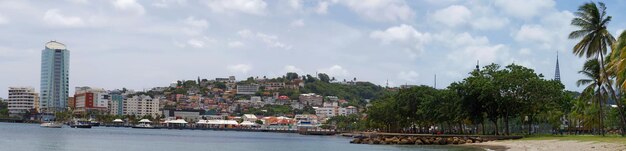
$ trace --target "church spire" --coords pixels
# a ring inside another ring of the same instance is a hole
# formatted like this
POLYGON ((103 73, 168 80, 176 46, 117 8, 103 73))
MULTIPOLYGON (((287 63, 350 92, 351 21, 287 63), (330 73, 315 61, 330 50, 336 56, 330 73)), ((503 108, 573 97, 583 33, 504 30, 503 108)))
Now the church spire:
POLYGON ((559 63, 558 56, 558 52, 557 50, 556 61, 555 76, 554 80, 559 81, 560 81, 560 74, 559 63))

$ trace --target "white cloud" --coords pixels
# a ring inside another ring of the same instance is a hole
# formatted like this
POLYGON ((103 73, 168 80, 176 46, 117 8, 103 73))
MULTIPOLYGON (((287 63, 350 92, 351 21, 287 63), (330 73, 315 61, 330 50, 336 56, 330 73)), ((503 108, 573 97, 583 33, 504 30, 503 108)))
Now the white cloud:
POLYGON ((136 15, 141 15, 145 14, 145 10, 144 7, 135 0, 116 0, 112 2, 114 7, 119 10, 123 11, 130 12, 136 15))
POLYGON ((238 31, 238 34, 240 37, 249 39, 256 40, 263 42, 266 46, 270 47, 279 48, 283 49, 288 50, 292 48, 292 46, 286 44, 278 40, 278 36, 264 33, 259 32, 253 33, 252 31, 245 29, 238 31))
POLYGON ((56 9, 51 9, 47 11, 46 11, 42 20, 46 23, 50 25, 58 26, 73 27, 77 27, 84 26, 85 22, 79 17, 73 16, 66 16, 60 13, 60 10, 56 9))
POLYGON ((318 69, 318 72, 321 73, 325 73, 330 76, 348 76, 349 74, 349 72, 345 69, 342 67, 338 65, 334 65, 328 68, 318 69))
POLYGON ((342 0, 337 3, 343 4, 362 17, 369 20, 384 22, 389 21, 406 21, 411 20, 414 15, 413 10, 407 5, 405 1, 401 0, 342 0))
POLYGON ((555 6, 555 2, 552 0, 496 0, 494 3, 496 7, 498 7, 504 12, 510 15, 512 15, 519 18, 525 19, 529 19, 533 17, 541 14, 545 11, 551 9, 555 6))
POLYGON ((301 27, 305 25, 305 24, 303 20, 304 19, 297 19, 299 20, 295 20, 290 23, 290 26, 295 27, 301 27))
POLYGON ((388 43, 396 41, 401 42, 409 41, 415 39, 429 39, 429 35, 427 34, 421 33, 414 29, 412 26, 404 24, 400 24, 402 25, 391 27, 389 28, 384 31, 373 31, 370 35, 371 38, 378 39, 382 41, 383 43, 388 44, 388 43))
POLYGON ((290 0, 288 1, 289 5, 292 9, 299 10, 302 8, 302 0, 290 0))
POLYGON ((214 44, 218 41, 214 39, 206 36, 202 36, 204 37, 196 38, 191 38, 184 43, 181 43, 177 41, 174 41, 174 44, 179 47, 182 48, 184 48, 188 46, 195 48, 204 48, 212 44, 214 44))
POLYGON ((0 25, 5 24, 6 24, 10 21, 6 18, 1 14, 0 15, 0 25))
POLYGON ((522 25, 515 35, 515 37, 514 37, 516 41, 532 43, 535 42, 540 42, 538 43, 546 44, 552 41, 551 36, 549 36, 550 32, 550 31, 544 28, 543 26, 534 24, 532 25, 522 25))
POLYGON ((242 47, 245 45, 240 41, 232 41, 228 43, 228 47, 233 48, 237 48, 242 47))
POLYGON ((251 70, 252 68, 252 66, 248 64, 238 64, 234 65, 231 65, 227 67, 229 71, 234 72, 240 73, 244 73, 244 74, 251 70))
POLYGON ((284 67, 284 71, 287 72, 302 73, 303 73, 303 70, 299 68, 295 67, 297 66, 292 65, 288 65, 284 67))
POLYGON ((512 35, 515 41, 523 43, 536 48, 548 50, 560 50, 571 49, 567 47, 569 46, 571 41, 567 37, 571 31, 575 30, 574 26, 570 26, 570 20, 574 17, 572 13, 568 11, 564 11, 560 12, 554 12, 546 14, 541 18, 539 23, 531 24, 524 24, 517 30, 512 33, 512 35))
POLYGON ((446 8, 437 11, 430 17, 434 20, 448 26, 449 27, 453 27, 465 24, 470 19, 471 15, 471 11, 464 6, 458 5, 453 5, 446 8))
POLYGON ((532 51, 530 49, 526 48, 522 48, 521 50, 520 48, 519 54, 522 55, 531 55, 532 53, 532 51))
POLYGON ((88 3, 88 0, 65 0, 73 3, 85 4, 88 3))
POLYGON ((154 0, 156 1, 152 3, 152 6, 159 8, 167 8, 171 6, 172 4, 183 5, 184 5, 188 2, 185 0, 154 0))
POLYGON ((416 71, 412 71, 404 72, 406 71, 402 71, 398 74, 398 78, 405 81, 412 82, 417 82, 417 81, 419 77, 419 73, 415 72, 416 71))
POLYGON ((205 44, 202 40, 196 39, 189 39, 187 42, 188 45, 192 47, 198 48, 202 48, 206 45, 205 44))
POLYGON ((459 33, 444 32, 434 35, 435 42, 444 47, 441 49, 450 50, 447 54, 447 58, 448 60, 447 65, 451 66, 452 68, 467 67, 468 63, 473 63, 477 61, 475 60, 480 60, 480 62, 493 63, 497 63, 500 61, 505 60, 509 57, 508 52, 508 46, 501 44, 491 44, 488 38, 484 36, 473 36, 467 32, 459 33))
POLYGON ((183 28, 183 32, 188 35, 201 35, 203 31, 207 29, 209 25, 208 21, 207 21, 203 19, 197 19, 192 16, 188 17, 182 21, 187 27, 183 28))
POLYGON ((267 6, 266 2, 262 0, 207 0, 206 3, 210 10, 214 12, 223 13, 238 12, 256 15, 263 15, 267 6))
POLYGON ((325 1, 321 1, 323 2, 319 2, 317 8, 315 10, 316 13, 321 14, 327 14, 328 9, 329 5, 329 2, 325 1))
POLYGON ((500 29, 508 25, 510 21, 506 18, 490 17, 481 17, 477 19, 471 21, 471 24, 472 28, 480 30, 495 30, 500 29))
POLYGON ((420 55, 423 50, 424 45, 429 42, 431 38, 430 34, 426 33, 422 33, 415 30, 411 25, 402 24, 398 26, 391 27, 383 31, 375 31, 371 32, 369 37, 373 39, 377 39, 381 41, 382 44, 388 44, 395 43, 400 44, 404 46, 406 50, 403 50, 410 54, 410 58, 414 58, 419 55, 420 55))

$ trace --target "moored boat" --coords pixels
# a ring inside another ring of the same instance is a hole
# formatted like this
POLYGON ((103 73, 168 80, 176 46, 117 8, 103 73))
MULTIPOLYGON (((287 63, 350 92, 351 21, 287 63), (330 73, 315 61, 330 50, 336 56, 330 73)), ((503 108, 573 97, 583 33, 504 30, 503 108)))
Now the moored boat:
POLYGON ((92 128, 91 122, 87 121, 80 121, 76 120, 72 122, 71 122, 69 126, 72 128, 92 128))
POLYGON ((131 127, 133 128, 148 129, 154 129, 155 127, 151 125, 151 121, 147 119, 143 119, 138 122, 140 123, 131 127))
POLYGON ((40 127, 49 128, 62 128, 63 124, 59 123, 51 122, 45 122, 43 123, 42 124, 41 122, 40 127))

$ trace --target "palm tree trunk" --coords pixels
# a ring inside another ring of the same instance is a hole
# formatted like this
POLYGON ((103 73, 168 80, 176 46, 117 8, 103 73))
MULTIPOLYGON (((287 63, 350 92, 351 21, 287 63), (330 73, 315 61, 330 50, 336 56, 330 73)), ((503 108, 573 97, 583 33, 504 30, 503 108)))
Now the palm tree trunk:
POLYGON ((598 99, 599 103, 599 113, 600 111, 599 118, 600 128, 600 132, 602 136, 605 136, 604 129, 605 129, 604 124, 604 119, 603 102, 604 98, 601 95, 602 94, 597 94, 600 95, 599 100, 598 99))
POLYGON ((600 64, 605 76, 604 76, 606 81, 607 80, 608 88, 611 94, 611 96, 615 101, 618 107, 618 111, 620 119, 619 126, 620 124, 621 132, 621 136, 626 136, 626 127, 625 125, 626 121, 623 109, 623 105, 620 98, 617 97, 615 91, 611 85, 611 83, 608 83, 610 81, 607 75, 608 73, 605 68, 604 65, 604 57, 603 53, 600 53, 600 60, 601 60, 600 64))

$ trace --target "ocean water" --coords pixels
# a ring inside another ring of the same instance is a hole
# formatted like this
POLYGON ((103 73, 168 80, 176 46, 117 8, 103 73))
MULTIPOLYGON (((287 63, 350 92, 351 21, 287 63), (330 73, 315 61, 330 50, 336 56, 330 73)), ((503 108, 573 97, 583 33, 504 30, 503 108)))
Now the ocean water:
POLYGON ((78 129, 66 127, 60 129, 42 128, 37 124, 0 123, 0 151, 441 151, 445 150, 468 151, 475 151, 483 149, 457 146, 424 146, 402 145, 377 145, 349 144, 350 138, 338 136, 308 136, 296 134, 258 132, 246 132, 199 130, 181 130, 147 129, 118 128, 108 127, 96 127, 89 129, 78 129))

